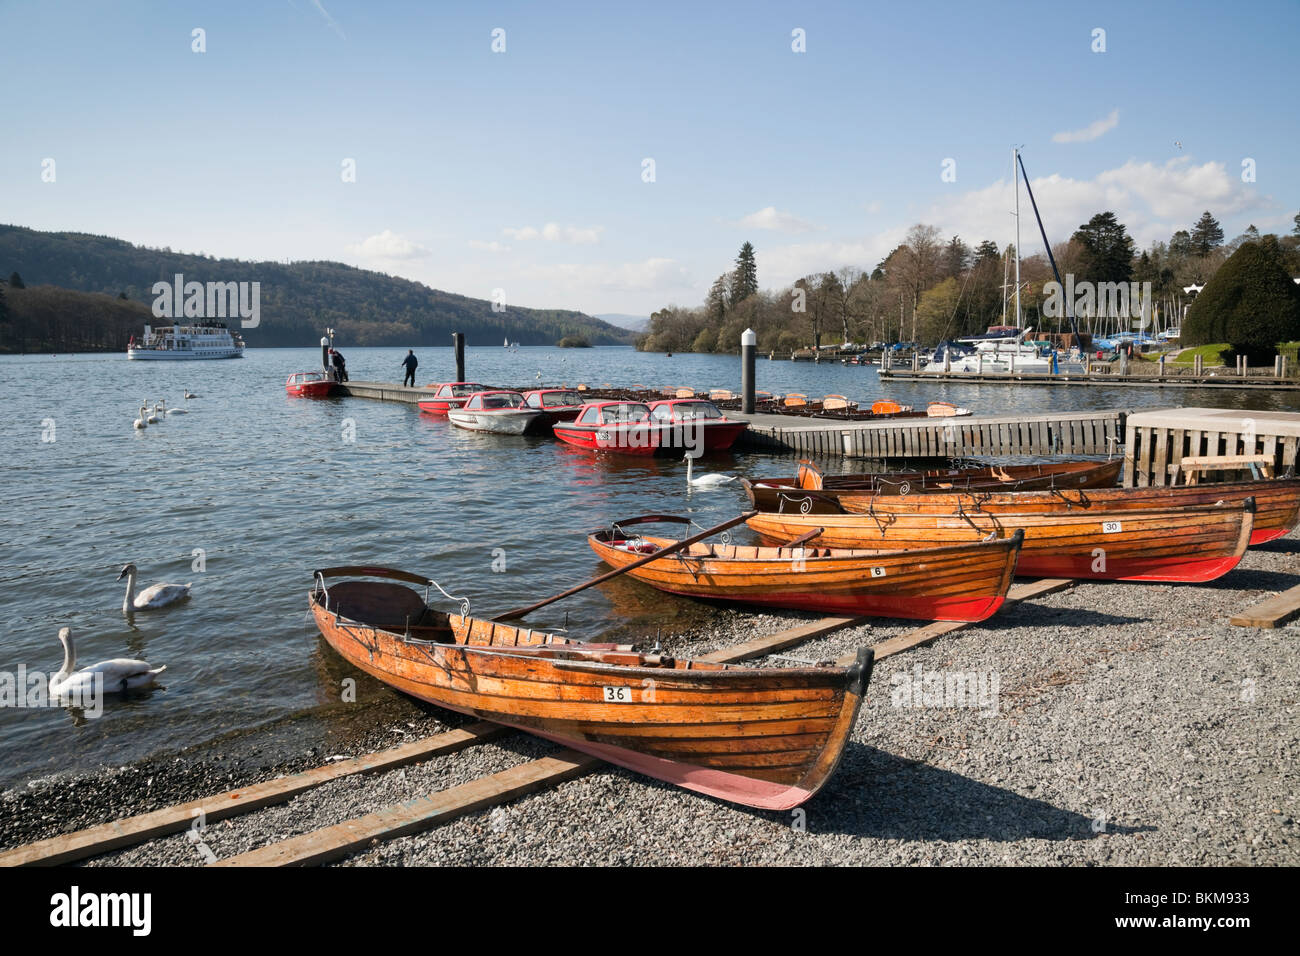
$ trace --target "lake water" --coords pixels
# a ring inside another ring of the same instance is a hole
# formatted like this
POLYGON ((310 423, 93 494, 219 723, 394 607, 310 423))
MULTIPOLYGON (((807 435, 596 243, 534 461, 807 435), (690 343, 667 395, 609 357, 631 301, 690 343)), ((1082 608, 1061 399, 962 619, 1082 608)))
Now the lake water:
MULTIPOLYGON (((736 514, 745 498, 737 485, 687 494, 684 462, 596 456, 546 439, 465 433, 408 405, 355 399, 311 400, 287 398, 282 385, 288 373, 316 367, 319 351, 251 349, 241 361, 134 363, 120 355, 0 357, 0 386, 4 387, 3 509, 0 513, 0 603, 5 627, 0 672, 60 667, 59 627, 73 628, 81 664, 124 655, 167 665, 165 690, 106 706, 102 717, 87 720, 61 709, 0 708, 0 786, 65 769, 120 763, 340 699, 339 680, 350 673, 324 644, 305 612, 314 567, 376 562, 428 574, 484 617, 546 596, 603 571, 584 541, 585 533, 610 521, 652 511, 686 513, 705 526, 736 514), (124 618, 118 572, 128 560, 140 566, 140 587, 161 581, 194 583, 192 599, 173 608, 124 618), (142 398, 190 411, 138 432, 131 427, 142 398), (200 397, 183 403, 186 388, 200 397)), ((968 406, 978 414, 1178 405, 1299 410, 1294 393, 1040 387, 879 385, 874 369, 759 360, 759 388, 916 403, 941 399, 968 406)), ((469 378, 504 385, 600 383, 739 388, 739 360, 734 356, 640 354, 628 349, 468 349, 469 378)), ((569 626, 576 634, 639 639, 701 620, 703 608, 620 578, 529 616, 534 627, 569 626)), ((344 349, 352 379, 401 381, 403 349, 344 349)), ((709 459, 707 470, 745 474, 787 474, 792 460, 739 452, 709 459)), ((448 379, 454 370, 451 349, 419 349, 418 384, 448 379)))

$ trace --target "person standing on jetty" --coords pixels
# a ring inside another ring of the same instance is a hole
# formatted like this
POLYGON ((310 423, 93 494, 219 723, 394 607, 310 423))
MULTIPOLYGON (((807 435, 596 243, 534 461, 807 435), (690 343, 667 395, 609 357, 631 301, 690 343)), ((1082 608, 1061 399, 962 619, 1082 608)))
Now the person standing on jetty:
POLYGON ((341 353, 336 350, 331 349, 331 356, 335 371, 335 378, 337 382, 346 382, 348 379, 345 360, 341 353))
POLYGON ((418 360, 414 355, 412 350, 408 350, 408 353, 402 363, 406 370, 404 377, 403 384, 407 385, 409 379, 409 385, 415 387, 415 371, 418 366, 418 360))

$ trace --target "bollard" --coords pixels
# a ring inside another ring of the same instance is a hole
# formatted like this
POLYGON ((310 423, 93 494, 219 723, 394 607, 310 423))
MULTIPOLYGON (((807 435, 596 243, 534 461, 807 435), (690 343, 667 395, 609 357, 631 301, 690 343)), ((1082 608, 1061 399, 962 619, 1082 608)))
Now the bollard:
POLYGON ((463 333, 455 332, 452 337, 455 355, 456 373, 455 382, 465 382, 465 345, 463 333))
POLYGON ((914 350, 912 357, 912 370, 914 373, 919 372, 919 353, 914 350))
POLYGON ((1202 355, 1198 353, 1199 354, 1194 355, 1194 375, 1200 377, 1203 373, 1203 359, 1202 355))
POLYGON ((322 368, 328 370, 330 367, 329 355, 330 343, 330 339, 323 335, 320 341, 322 356, 322 368))
POLYGON ((742 412, 746 414, 753 414, 755 410, 755 373, 756 333, 751 329, 746 329, 742 334, 741 340, 742 382, 742 412))

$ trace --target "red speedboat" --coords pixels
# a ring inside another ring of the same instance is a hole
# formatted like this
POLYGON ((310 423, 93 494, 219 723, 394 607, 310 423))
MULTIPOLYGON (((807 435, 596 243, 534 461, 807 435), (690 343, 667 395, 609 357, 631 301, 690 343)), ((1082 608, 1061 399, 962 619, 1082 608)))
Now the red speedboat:
POLYGON ((727 451, 748 427, 748 422, 730 420, 710 401, 691 398, 659 400, 650 404, 652 421, 669 427, 662 429, 660 449, 677 449, 707 453, 727 451))
POLYGON ((526 391, 524 395, 528 407, 545 411, 553 422, 572 422, 585 405, 581 393, 573 389, 555 388, 545 388, 526 391))
POLYGON ((650 408, 643 403, 622 401, 591 402, 583 406, 572 422, 556 422, 553 427, 556 437, 577 447, 642 456, 654 455, 659 445, 659 428, 651 424, 650 408))
POLYGON ((478 392, 487 391, 488 387, 478 383, 456 382, 425 386, 434 390, 431 399, 417 403, 422 413, 444 416, 452 409, 461 407, 470 396, 478 392))
POLYGON ((327 397, 332 391, 336 383, 332 373, 328 371, 320 370, 314 371, 293 373, 287 378, 285 387, 287 394, 293 396, 316 398, 327 397))

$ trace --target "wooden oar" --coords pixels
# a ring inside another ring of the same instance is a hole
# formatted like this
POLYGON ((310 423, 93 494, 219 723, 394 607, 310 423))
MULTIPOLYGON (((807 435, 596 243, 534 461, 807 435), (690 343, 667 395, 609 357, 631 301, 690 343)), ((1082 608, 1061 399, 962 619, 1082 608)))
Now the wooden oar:
POLYGON ((493 618, 492 621, 501 622, 516 619, 552 603, 649 563, 660 558, 684 549, 697 542, 742 523, 759 514, 757 510, 749 511, 709 529, 660 549, 629 564, 599 576, 584 583, 529 606, 509 611, 493 618))
POLYGON ((794 548, 816 537, 824 532, 825 528, 816 528, 782 545, 783 548, 794 548))

